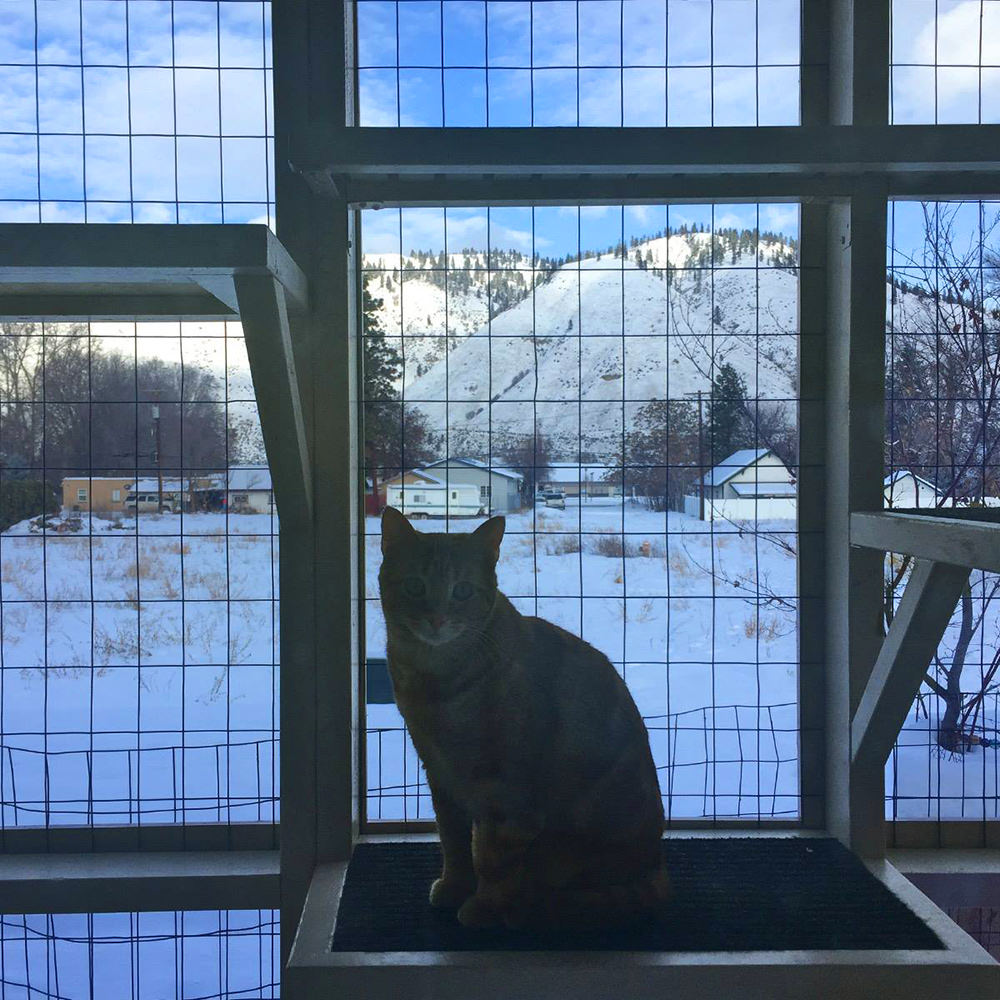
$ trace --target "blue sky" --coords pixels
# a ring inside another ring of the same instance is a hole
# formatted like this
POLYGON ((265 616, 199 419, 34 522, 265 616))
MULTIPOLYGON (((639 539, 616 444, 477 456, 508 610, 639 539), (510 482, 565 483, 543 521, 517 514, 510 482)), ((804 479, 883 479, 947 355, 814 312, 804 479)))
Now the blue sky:
POLYGON ((716 0, 714 6, 707 0, 603 0, 553 0, 533 5, 525 0, 443 0, 363 1, 359 6, 359 59, 362 123, 376 125, 608 125, 797 124, 798 0, 716 0))
POLYGON ((370 210, 363 213, 363 252, 381 253, 409 253, 412 249, 457 251, 463 249, 516 249, 524 253, 551 257, 576 256, 580 249, 602 249, 635 236, 649 236, 668 227, 702 225, 719 229, 731 227, 779 231, 789 236, 798 236, 798 206, 793 204, 756 205, 752 204, 718 205, 647 205, 578 207, 492 208, 488 213, 482 208, 441 209, 435 208, 370 210))
POLYGON ((270 10, 258 0, 218 4, 181 0, 133 0, 127 5, 113 0, 0 0, 0 187, 0 216, 6 221, 38 221, 58 221, 238 222, 268 220, 268 201, 273 199, 271 131, 270 10))
MULTIPOLYGON (((0 218, 9 221, 264 221, 272 198, 270 7, 256 0, 220 3, 189 0, 130 0, 97 0, 0 0, 0 218)), ((360 0, 359 57, 363 122, 371 124, 485 124, 487 111, 492 124, 744 124, 797 122, 798 0, 572 0, 530 4, 525 0, 360 0)), ((1000 0, 893 0, 894 118, 898 122, 1000 119, 1000 0)), ((712 222, 711 207, 650 207, 625 209, 565 209, 495 211, 488 222, 492 243, 557 256, 577 252, 578 233, 584 247, 599 247, 672 225, 712 222)), ((440 210, 405 213, 404 247, 444 247, 444 215, 440 210)), ((482 210, 449 211, 448 245, 485 245, 487 222, 482 210)), ((370 216, 367 245, 374 249, 399 249, 399 217, 370 216)), ((795 234, 794 206, 761 206, 759 226, 795 234)), ((757 209, 745 206, 716 206, 715 225, 755 226, 757 209)), ((920 227, 906 210, 897 213, 897 240, 914 248, 920 227)))

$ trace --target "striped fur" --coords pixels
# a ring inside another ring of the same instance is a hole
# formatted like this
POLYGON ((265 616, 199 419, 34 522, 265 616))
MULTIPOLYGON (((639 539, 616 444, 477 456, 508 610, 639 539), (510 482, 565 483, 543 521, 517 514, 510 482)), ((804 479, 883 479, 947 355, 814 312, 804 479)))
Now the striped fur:
POLYGON ((418 533, 391 507, 383 516, 383 562, 378 579, 388 634, 388 658, 396 699, 425 768, 435 807, 444 858, 443 873, 430 892, 432 904, 458 908, 459 920, 473 926, 602 927, 638 919, 668 896, 668 880, 661 861, 662 801, 644 724, 624 682, 604 655, 574 635, 542 619, 521 615, 497 588, 495 568, 504 528, 503 518, 492 518, 471 534, 418 533))

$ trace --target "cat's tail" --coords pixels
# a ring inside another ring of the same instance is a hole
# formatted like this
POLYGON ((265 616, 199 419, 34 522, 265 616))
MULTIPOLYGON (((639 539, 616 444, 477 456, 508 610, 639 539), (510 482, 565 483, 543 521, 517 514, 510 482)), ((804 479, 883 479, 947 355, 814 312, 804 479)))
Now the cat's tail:
POLYGON ((577 887, 549 888, 538 894, 526 912, 516 913, 507 921, 509 925, 535 929, 554 929, 594 930, 625 926, 648 918, 671 897, 671 884, 666 868, 660 866, 627 883, 577 887))

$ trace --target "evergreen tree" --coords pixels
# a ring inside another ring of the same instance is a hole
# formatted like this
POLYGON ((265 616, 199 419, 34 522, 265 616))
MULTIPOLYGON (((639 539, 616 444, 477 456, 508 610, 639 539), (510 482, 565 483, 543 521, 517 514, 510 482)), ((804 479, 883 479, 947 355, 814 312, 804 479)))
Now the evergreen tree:
POLYGON ((623 448, 615 457, 611 467, 605 477, 605 481, 623 485, 626 493, 642 497, 646 505, 655 510, 683 509, 683 496, 691 491, 698 475, 699 431, 697 404, 684 400, 651 400, 636 413, 627 431, 623 448))
POLYGON ((751 446, 753 442, 747 411, 747 391, 745 382, 734 367, 727 362, 721 365, 713 381, 711 399, 708 409, 708 427, 711 463, 715 465, 739 449, 751 446))
POLYGON ((398 351, 387 339, 378 316, 383 301, 370 293, 366 278, 362 298, 363 320, 363 382, 365 455, 368 475, 379 493, 383 492, 379 484, 386 479, 433 457, 433 437, 422 414, 411 406, 403 406, 396 386, 402 374, 402 360, 398 351))

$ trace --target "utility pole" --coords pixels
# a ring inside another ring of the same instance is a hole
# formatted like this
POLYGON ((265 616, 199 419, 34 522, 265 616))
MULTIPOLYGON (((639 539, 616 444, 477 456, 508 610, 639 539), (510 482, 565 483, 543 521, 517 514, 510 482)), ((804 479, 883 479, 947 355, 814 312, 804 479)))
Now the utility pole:
POLYGON ((691 397, 697 396, 698 408, 698 443, 699 493, 699 519, 705 521, 705 478, 707 473, 705 468, 704 453, 703 397, 704 391, 698 390, 685 393, 684 395, 691 397))
POLYGON ((699 430, 698 434, 699 448, 699 467, 701 474, 699 479, 700 485, 700 520, 705 521, 705 480, 706 472, 704 464, 703 433, 703 411, 702 407, 703 395, 703 390, 697 390, 698 404, 698 414, 699 430))
POLYGON ((152 406, 152 414, 154 438, 155 458, 157 469, 158 493, 158 503, 157 507, 158 513, 162 513, 164 508, 163 501, 163 483, 162 460, 161 442, 160 433, 160 410, 158 404, 154 403, 152 406))

